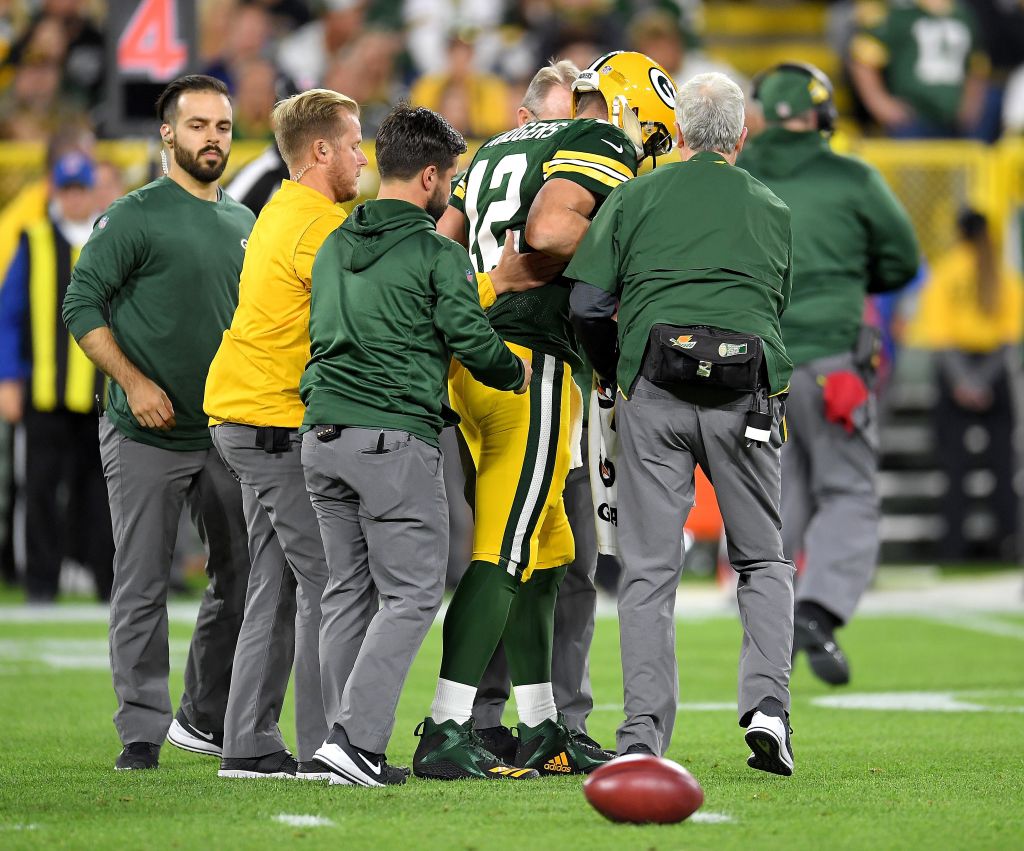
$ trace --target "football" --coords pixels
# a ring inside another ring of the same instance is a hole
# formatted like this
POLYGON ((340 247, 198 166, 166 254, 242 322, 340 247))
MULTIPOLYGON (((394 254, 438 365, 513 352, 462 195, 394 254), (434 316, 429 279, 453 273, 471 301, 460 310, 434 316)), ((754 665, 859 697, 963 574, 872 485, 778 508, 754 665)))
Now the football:
POLYGON ((649 755, 636 754, 617 758, 594 771, 583 784, 584 795, 590 804, 603 815, 612 821, 638 823, 675 823, 686 819, 703 805, 704 793, 699 783, 684 767, 670 760, 649 755))

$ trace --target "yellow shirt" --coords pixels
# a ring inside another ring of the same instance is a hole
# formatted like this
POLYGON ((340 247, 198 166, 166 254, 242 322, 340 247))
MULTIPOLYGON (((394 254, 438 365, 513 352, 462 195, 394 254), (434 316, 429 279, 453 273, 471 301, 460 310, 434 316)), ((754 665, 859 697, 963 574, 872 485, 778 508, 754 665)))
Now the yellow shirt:
POLYGON ((281 188, 261 212, 248 240, 241 274, 238 307, 209 369, 203 406, 212 423, 233 422, 257 426, 300 427, 305 410, 299 396, 299 383, 310 354, 309 326, 312 263, 323 242, 344 220, 347 214, 318 191, 285 179, 281 188))
POLYGON ((955 349, 971 353, 983 354, 994 351, 1005 345, 1019 344, 1024 333, 1024 292, 1019 277, 1005 265, 1001 267, 995 310, 990 314, 982 310, 977 299, 976 265, 973 253, 966 244, 959 244, 935 261, 921 295, 916 313, 908 331, 907 345, 928 349, 955 349))
POLYGON ((47 181, 41 180, 25 186, 0 213, 0 287, 2 287, 8 269, 16 254, 22 232, 39 221, 47 217, 48 188, 47 181))

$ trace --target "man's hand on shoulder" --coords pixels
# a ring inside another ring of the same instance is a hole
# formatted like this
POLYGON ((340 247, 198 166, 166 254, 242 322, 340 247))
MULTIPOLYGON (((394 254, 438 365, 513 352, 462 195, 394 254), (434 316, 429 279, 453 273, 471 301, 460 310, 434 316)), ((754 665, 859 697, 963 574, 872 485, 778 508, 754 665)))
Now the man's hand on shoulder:
POLYGON ((506 231, 505 240, 498 264, 489 274, 496 296, 506 292, 521 292, 542 286, 558 277, 568 264, 541 252, 518 253, 515 249, 513 231, 506 231))

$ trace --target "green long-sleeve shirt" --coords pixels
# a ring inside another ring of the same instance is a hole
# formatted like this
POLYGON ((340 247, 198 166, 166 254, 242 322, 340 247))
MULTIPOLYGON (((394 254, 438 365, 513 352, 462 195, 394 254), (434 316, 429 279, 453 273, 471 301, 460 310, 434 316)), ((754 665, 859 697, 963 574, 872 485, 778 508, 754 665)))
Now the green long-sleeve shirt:
POLYGON ((917 242, 907 213, 876 170, 865 162, 833 153, 826 139, 816 132, 794 132, 772 126, 746 146, 737 164, 765 184, 789 206, 792 216, 793 244, 793 300, 782 321, 782 332, 787 351, 795 364, 852 350, 861 324, 865 294, 891 291, 905 285, 917 272, 919 257, 917 242))
POLYGON ((166 392, 174 408, 176 426, 168 432, 141 427, 129 409, 124 389, 111 380, 106 413, 116 427, 129 438, 152 446, 181 451, 205 449, 211 445, 203 399, 208 368, 237 306, 239 278, 247 239, 255 220, 252 212, 223 193, 216 203, 200 200, 165 176, 117 200, 97 222, 77 264, 63 304, 63 320, 77 341, 96 328, 108 326, 126 357, 166 392))
POLYGON ((783 202, 743 170, 732 167, 719 153, 701 152, 685 162, 665 166, 617 187, 595 218, 565 273, 567 278, 589 284, 619 298, 617 385, 628 395, 640 370, 652 325, 706 325, 762 338, 770 383, 773 393, 786 389, 792 368, 781 339, 779 317, 789 302, 791 282, 790 213, 783 202))
POLYGON ((435 446, 443 424, 442 401, 450 360, 453 355, 481 382, 504 391, 518 388, 524 379, 522 364, 491 328, 480 306, 475 274, 466 249, 436 232, 433 220, 423 209, 401 200, 376 200, 361 205, 323 244, 313 265, 310 326, 311 356, 300 384, 300 395, 307 408, 304 425, 327 424, 404 430, 435 446))

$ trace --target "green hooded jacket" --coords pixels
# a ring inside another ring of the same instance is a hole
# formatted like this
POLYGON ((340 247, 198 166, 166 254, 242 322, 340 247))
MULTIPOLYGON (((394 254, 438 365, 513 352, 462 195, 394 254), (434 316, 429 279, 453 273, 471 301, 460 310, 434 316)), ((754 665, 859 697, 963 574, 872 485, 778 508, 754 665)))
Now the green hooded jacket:
POLYGON ((321 424, 404 430, 435 446, 444 421, 442 400, 451 357, 455 357, 481 382, 501 390, 516 390, 525 379, 522 364, 491 328, 479 304, 475 274, 466 250, 436 232, 434 220, 421 208, 401 200, 373 200, 359 206, 345 222, 326 239, 313 265, 310 325, 311 356, 300 384, 300 395, 307 408, 304 427, 321 424))
POLYGON ((833 153, 827 140, 817 132, 795 132, 771 126, 745 146, 737 164, 770 188, 789 207, 792 217, 793 251, 793 288, 790 306, 782 318, 783 343, 794 364, 853 350, 862 321, 865 293, 879 293, 899 289, 912 279, 918 267, 918 246, 909 217, 876 169, 860 160, 833 153))

